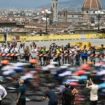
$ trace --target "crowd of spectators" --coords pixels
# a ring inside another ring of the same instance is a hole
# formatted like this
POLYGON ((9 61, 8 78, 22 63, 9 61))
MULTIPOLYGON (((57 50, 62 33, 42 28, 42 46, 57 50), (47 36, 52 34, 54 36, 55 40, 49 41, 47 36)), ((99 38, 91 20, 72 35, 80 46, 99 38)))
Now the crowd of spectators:
POLYGON ((38 60, 40 65, 43 66, 45 66, 49 64, 51 60, 52 60, 58 63, 59 66, 65 64, 71 64, 73 66, 78 66, 82 63, 87 63, 88 61, 92 61, 94 63, 99 61, 103 59, 105 55, 105 49, 103 43, 101 46, 100 44, 100 49, 97 50, 95 46, 90 46, 88 49, 86 45, 85 44, 81 50, 81 46, 76 45, 74 46, 69 43, 65 46, 61 46, 57 45, 54 43, 50 44, 48 49, 47 47, 42 45, 43 46, 37 46, 34 42, 28 45, 24 43, 16 44, 18 43, 14 42, 12 43, 8 43, 8 45, 2 44, 0 46, 0 54, 2 59, 7 58, 7 59, 9 58, 9 54, 16 57, 14 58, 18 60, 23 59, 25 59, 25 61, 29 61, 31 59, 36 59, 38 60))

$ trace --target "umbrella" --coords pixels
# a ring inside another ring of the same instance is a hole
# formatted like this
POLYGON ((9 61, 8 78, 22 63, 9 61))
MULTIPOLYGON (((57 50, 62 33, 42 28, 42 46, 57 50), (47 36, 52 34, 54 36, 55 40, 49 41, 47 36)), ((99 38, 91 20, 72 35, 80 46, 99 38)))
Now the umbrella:
POLYGON ((95 67, 100 67, 101 65, 101 63, 99 62, 95 64, 95 67))
POLYGON ((11 70, 13 67, 10 65, 6 65, 8 66, 5 66, 0 70, 4 71, 11 70))
POLYGON ((24 68, 15 66, 9 65, 6 66, 1 69, 3 71, 8 71, 13 70, 17 72, 22 72, 24 70, 22 69, 24 68))
POLYGON ((102 78, 100 79, 104 81, 105 81, 105 77, 104 77, 102 78))
POLYGON ((67 69, 68 67, 64 65, 59 67, 62 69, 67 69))
POLYGON ((70 86, 78 86, 80 85, 76 82, 72 82, 71 81, 70 86))
POLYGON ((79 79, 79 76, 70 76, 74 79, 79 79))
POLYGON ((25 80, 29 79, 33 79, 33 75, 31 73, 27 73, 29 74, 26 74, 19 79, 25 80))
POLYGON ((11 69, 12 70, 5 71, 4 70, 3 75, 7 76, 17 73, 15 71, 11 69))
POLYGON ((67 70, 69 70, 73 72, 74 72, 78 69, 75 67, 71 67, 67 70))
POLYGON ((83 64, 81 67, 82 70, 91 70, 91 67, 87 64, 83 64))
POLYGON ((87 73, 85 72, 87 71, 81 70, 78 71, 73 74, 78 76, 82 75, 85 75, 87 73))
POLYGON ((67 79, 67 80, 63 82, 63 84, 67 83, 78 82, 80 80, 74 79, 67 79))
POLYGON ((105 75, 105 70, 101 70, 103 71, 97 72, 98 77, 99 76, 105 75))
POLYGON ((101 89, 105 88, 105 83, 103 83, 99 85, 99 89, 101 89))
POLYGON ((100 69, 103 70, 105 70, 105 65, 102 65, 100 69))
POLYGON ((13 69, 18 73, 25 71, 24 70, 24 68, 20 67, 18 67, 14 66, 13 69))
POLYGON ((105 89, 102 89, 102 92, 105 93, 105 89))
POLYGON ((82 80, 87 80, 89 78, 86 76, 80 76, 79 78, 80 82, 82 80))
POLYGON ((69 76, 71 75, 71 71, 66 71, 60 74, 59 75, 60 77, 69 76))

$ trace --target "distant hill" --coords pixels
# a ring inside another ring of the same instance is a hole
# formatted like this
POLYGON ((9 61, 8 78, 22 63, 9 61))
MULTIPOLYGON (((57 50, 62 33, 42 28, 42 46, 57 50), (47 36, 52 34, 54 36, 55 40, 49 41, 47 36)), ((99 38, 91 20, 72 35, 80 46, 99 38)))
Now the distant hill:
POLYGON ((59 8, 63 8, 74 9, 81 9, 81 8, 83 4, 83 0, 70 0, 63 2, 59 2, 59 8))
MULTIPOLYGON (((83 4, 84 0, 70 0, 63 2, 59 2, 59 6, 60 8, 64 8, 77 9, 81 9, 83 4)), ((105 0, 101 0, 102 7, 105 9, 105 0)))
MULTIPOLYGON (((59 9, 65 9, 63 8, 67 9, 80 10, 82 7, 84 0, 71 0, 60 2, 60 0, 59 1, 59 9)), ((102 7, 105 9, 105 0, 101 0, 102 7)), ((51 4, 47 4, 49 5, 40 6, 46 8, 50 8, 51 4)))

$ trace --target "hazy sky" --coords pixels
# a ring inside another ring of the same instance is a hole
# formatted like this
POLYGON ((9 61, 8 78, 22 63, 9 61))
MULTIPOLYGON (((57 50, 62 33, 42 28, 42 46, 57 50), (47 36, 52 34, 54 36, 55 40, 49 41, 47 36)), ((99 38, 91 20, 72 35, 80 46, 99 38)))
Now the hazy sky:
MULTIPOLYGON (((25 8, 28 9, 26 8, 33 9, 37 8, 43 6, 44 6, 48 4, 50 5, 51 4, 51 0, 0 0, 0 8, 6 9, 4 8, 8 9, 6 8, 25 8)), ((59 0, 59 2, 65 1, 69 1, 73 2, 73 0, 59 0)), ((103 1, 102 3, 105 8, 105 2, 104 4, 105 0, 100 0, 103 1)), ((81 2, 85 0, 79 0, 81 2)), ((76 1, 77 0, 74 0, 74 4, 76 1)), ((78 3, 77 5, 79 5, 78 3)))
MULTIPOLYGON (((0 0, 0 8, 36 8, 44 5, 52 3, 51 2, 51 0, 0 0)), ((61 1, 69 1, 67 0, 58 0, 61 1)))

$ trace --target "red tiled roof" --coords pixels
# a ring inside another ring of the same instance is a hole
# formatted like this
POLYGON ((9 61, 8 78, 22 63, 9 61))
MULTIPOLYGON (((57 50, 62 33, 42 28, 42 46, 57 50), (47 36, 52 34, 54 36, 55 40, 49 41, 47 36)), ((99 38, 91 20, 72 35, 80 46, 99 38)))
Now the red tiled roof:
POLYGON ((101 1, 99 0, 84 0, 84 3, 82 9, 85 10, 98 10, 102 9, 101 1))

